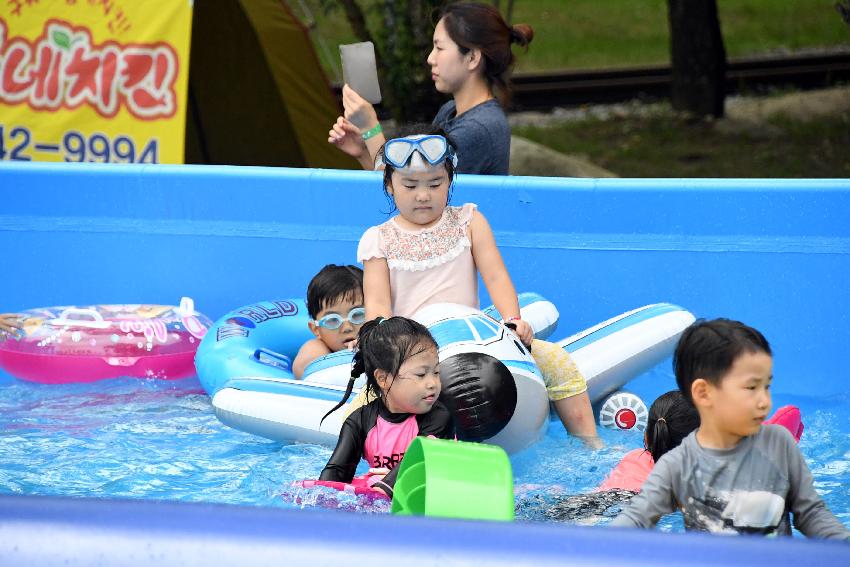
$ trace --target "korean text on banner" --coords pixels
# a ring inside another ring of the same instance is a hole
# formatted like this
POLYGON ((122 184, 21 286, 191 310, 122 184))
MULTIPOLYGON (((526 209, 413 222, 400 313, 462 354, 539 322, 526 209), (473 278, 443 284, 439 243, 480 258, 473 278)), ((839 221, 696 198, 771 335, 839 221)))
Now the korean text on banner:
POLYGON ((192 8, 192 0, 0 0, 0 160, 22 160, 119 163, 182 163, 184 159, 185 128, 192 8))

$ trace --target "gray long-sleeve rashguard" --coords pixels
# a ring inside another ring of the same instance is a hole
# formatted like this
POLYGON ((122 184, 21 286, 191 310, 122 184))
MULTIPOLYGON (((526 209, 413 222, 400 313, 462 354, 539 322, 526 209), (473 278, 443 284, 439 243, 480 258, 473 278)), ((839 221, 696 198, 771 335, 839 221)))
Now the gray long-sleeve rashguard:
POLYGON ((757 434, 745 438, 735 447, 726 451, 700 447, 694 431, 676 448, 663 456, 655 466, 640 492, 613 522, 612 526, 653 527, 662 515, 681 509, 686 529, 719 533, 743 533, 791 535, 789 514, 793 514, 794 526, 807 536, 824 538, 849 539, 850 532, 828 509, 813 487, 813 478, 792 436, 784 427, 777 425, 764 425, 757 434))

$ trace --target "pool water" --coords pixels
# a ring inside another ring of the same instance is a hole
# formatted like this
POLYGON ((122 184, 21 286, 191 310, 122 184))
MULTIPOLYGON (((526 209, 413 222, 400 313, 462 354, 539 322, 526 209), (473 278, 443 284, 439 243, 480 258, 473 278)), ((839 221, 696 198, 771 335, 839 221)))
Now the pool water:
MULTIPOLYGON (((169 382, 154 380, 123 379, 84 384, 49 386, 16 381, 0 381, 0 493, 179 500, 297 508, 322 507, 361 513, 387 513, 390 504, 324 489, 293 488, 292 481, 317 477, 332 452, 329 446, 273 442, 228 428, 215 419, 209 399, 194 379, 169 382)), ((558 423, 551 423, 547 436, 532 448, 511 457, 515 479, 517 520, 605 525, 620 510, 617 501, 565 507, 565 503, 575 504, 575 496, 591 492, 626 452, 642 444, 641 433, 601 430, 607 448, 593 452, 566 434, 558 423)), ((791 402, 801 408, 806 428, 800 447, 814 475, 816 488, 840 521, 850 528, 850 417, 850 392, 827 399, 774 399, 774 408, 791 402)), ((675 513, 661 520, 660 530, 683 531, 681 516, 675 513)), ((650 379, 657 383, 674 383, 666 371, 654 370, 650 379)))

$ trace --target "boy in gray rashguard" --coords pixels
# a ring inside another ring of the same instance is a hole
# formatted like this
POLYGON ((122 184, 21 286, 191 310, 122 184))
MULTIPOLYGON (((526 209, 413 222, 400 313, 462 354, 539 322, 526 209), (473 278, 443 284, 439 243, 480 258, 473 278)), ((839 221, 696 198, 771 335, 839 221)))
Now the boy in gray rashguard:
POLYGON ((711 321, 697 321, 682 334, 674 355, 674 367, 678 385, 683 394, 694 403, 700 415, 700 427, 686 438, 680 446, 664 455, 656 464, 641 491, 611 525, 652 528, 662 515, 678 510, 683 512, 686 529, 719 533, 743 533, 773 535, 791 535, 791 513, 794 526, 807 536, 850 540, 850 533, 828 509, 813 487, 813 478, 791 434, 782 426, 761 424, 771 410, 770 385, 772 378, 772 362, 770 346, 760 332, 737 321, 719 319, 711 321))

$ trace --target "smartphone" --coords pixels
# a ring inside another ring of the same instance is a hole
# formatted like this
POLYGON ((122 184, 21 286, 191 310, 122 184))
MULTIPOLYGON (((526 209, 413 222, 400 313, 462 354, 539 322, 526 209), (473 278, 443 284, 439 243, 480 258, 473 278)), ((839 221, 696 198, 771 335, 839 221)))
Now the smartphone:
POLYGON ((378 79, 374 47, 372 42, 339 45, 342 64, 344 82, 362 97, 372 104, 379 104, 382 99, 378 79))

